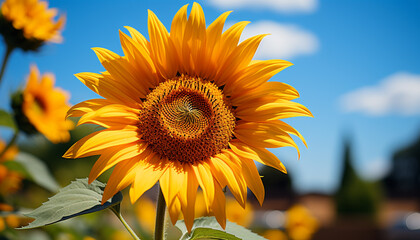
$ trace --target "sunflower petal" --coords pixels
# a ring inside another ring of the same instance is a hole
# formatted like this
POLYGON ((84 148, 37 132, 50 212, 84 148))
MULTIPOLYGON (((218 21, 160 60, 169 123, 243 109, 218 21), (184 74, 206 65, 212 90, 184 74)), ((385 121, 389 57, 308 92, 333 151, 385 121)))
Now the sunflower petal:
POLYGON ((210 170, 208 166, 205 162, 201 163, 200 163, 192 165, 192 169, 193 169, 198 182, 200 186, 203 191, 206 204, 207 212, 209 212, 209 211, 214 199, 214 180, 210 170))
POLYGON ((173 44, 165 27, 153 12, 149 10, 148 25, 149 34, 150 40, 150 44, 151 54, 157 68, 164 79, 167 79, 175 76, 177 67, 177 61, 174 61, 176 54, 173 50, 173 44))
POLYGON ((110 104, 91 112, 84 114, 79 120, 77 125, 85 124, 89 123, 92 124, 96 124, 100 126, 108 128, 114 126, 119 126, 130 125, 135 127, 136 130, 136 124, 138 124, 138 110, 123 105, 117 104, 110 104))
POLYGON ((256 121, 254 122, 263 121, 274 120, 293 117, 304 116, 309 117, 313 117, 312 113, 304 106, 302 104, 294 102, 279 99, 275 102, 270 101, 262 103, 260 102, 255 102, 248 105, 244 105, 237 107, 235 116, 246 121, 256 121))
POLYGON ((230 147, 238 156, 246 158, 255 160, 263 164, 274 168, 277 169, 282 172, 287 173, 286 169, 280 160, 272 153, 266 149, 253 147, 236 140, 237 141, 231 141, 229 144, 230 147))
POLYGON ((265 122, 239 122, 235 129, 234 135, 241 141, 255 147, 265 148, 290 147, 294 147, 298 152, 300 154, 298 147, 291 136, 278 125, 265 122))
POLYGON ((228 94, 232 94, 232 98, 240 94, 245 90, 253 89, 260 86, 267 81, 273 76, 279 72, 293 64, 287 61, 283 60, 267 60, 263 61, 256 61, 251 64, 239 72, 231 78, 231 81, 227 82, 225 89, 228 91, 228 94))
POLYGON ((178 195, 181 204, 181 208, 184 216, 186 227, 190 233, 194 222, 195 213, 195 205, 197 194, 197 190, 199 183, 198 178, 197 180, 196 174, 191 166, 185 164, 185 169, 184 182, 187 186, 182 187, 178 195))
POLYGON ((172 203, 167 206, 168 208, 168 213, 169 213, 172 224, 175 225, 178 220, 181 210, 181 205, 180 201, 178 197, 177 197, 173 199, 172 203))
POLYGON ((117 164, 112 173, 105 187, 102 199, 102 205, 110 198, 133 182, 136 175, 136 170, 138 162, 137 159, 131 159, 131 160, 121 162, 121 163, 117 164))
POLYGON ((80 140, 70 147, 63 156, 65 158, 78 158, 96 155, 98 155, 105 149, 110 147, 122 145, 132 143, 139 141, 139 137, 137 132, 134 131, 107 129, 92 133, 85 137, 80 140))
POLYGON ((137 157, 142 154, 145 150, 148 145, 142 142, 137 143, 139 144, 129 144, 108 149, 105 149, 92 168, 89 177, 89 184, 95 180, 99 176, 104 172, 120 162, 137 157))
POLYGON ((216 77, 217 81, 216 82, 217 85, 225 85, 228 81, 232 81, 234 74, 238 72, 242 69, 246 67, 251 61, 261 41, 267 34, 262 34, 249 38, 244 41, 226 58, 225 62, 221 64, 222 67, 220 68, 216 77))
POLYGON ((161 177, 168 169, 168 161, 162 158, 156 154, 150 154, 146 159, 142 161, 138 161, 138 164, 135 171, 135 178, 133 184, 131 185, 129 193, 131 202, 133 203, 137 201, 143 193, 153 187, 161 177))
POLYGON ((172 204, 172 202, 175 198, 182 187, 183 186, 184 178, 184 170, 182 165, 176 162, 171 162, 171 164, 168 168, 168 169, 161 177, 159 181, 162 192, 165 198, 166 202, 168 206, 172 204))
POLYGON ((212 209, 216 218, 216 219, 222 228, 225 229, 226 227, 226 201, 224 193, 220 185, 215 181, 214 184, 215 182, 214 190, 215 188, 215 201, 213 202, 212 209))
POLYGON ((109 104, 112 104, 113 102, 107 99, 91 99, 79 103, 70 108, 68 111, 66 118, 71 117, 80 117, 87 113, 89 113, 97 110, 109 104))
POLYGON ((140 98, 145 98, 148 90, 144 84, 141 84, 133 73, 135 73, 133 68, 126 58, 122 57, 115 53, 109 50, 102 48, 91 48, 96 54, 101 63, 112 77, 121 87, 126 90, 125 93, 126 95, 131 97, 135 102, 140 102, 140 98))
POLYGON ((231 191, 234 196, 240 204, 241 206, 245 207, 246 201, 246 195, 247 193, 245 181, 242 176, 241 170, 241 166, 237 166, 232 168, 230 165, 234 165, 233 161, 231 161, 229 154, 222 154, 217 155, 222 158, 215 157, 211 159, 210 164, 213 171, 213 174, 218 181, 221 187, 223 187, 227 185, 231 191))
POLYGON ((257 168, 255 164, 252 160, 245 158, 241 158, 242 162, 243 162, 242 167, 242 171, 247 185, 257 198, 258 202, 262 205, 264 200, 265 192, 264 186, 262 182, 257 168))
POLYGON ((75 75, 79 80, 93 91, 103 97, 112 101, 130 106, 134 106, 132 98, 131 98, 126 95, 120 93, 126 93, 128 90, 120 85, 115 81, 113 79, 107 78, 101 74, 85 72, 86 73, 79 73, 75 75))
POLYGON ((260 99, 266 99, 273 102, 278 99, 291 100, 295 99, 299 97, 298 91, 291 86, 287 84, 280 82, 265 82, 260 87, 252 89, 244 92, 240 95, 231 98, 231 102, 233 106, 247 105, 259 100, 260 99))
POLYGON ((127 58, 129 63, 132 65, 135 70, 133 74, 136 79, 141 79, 141 81, 137 81, 140 87, 141 87, 147 91, 148 89, 157 85, 158 83, 158 78, 156 74, 156 70, 153 61, 150 56, 150 53, 147 48, 142 46, 134 40, 121 31, 120 32, 120 38, 122 47, 127 58))

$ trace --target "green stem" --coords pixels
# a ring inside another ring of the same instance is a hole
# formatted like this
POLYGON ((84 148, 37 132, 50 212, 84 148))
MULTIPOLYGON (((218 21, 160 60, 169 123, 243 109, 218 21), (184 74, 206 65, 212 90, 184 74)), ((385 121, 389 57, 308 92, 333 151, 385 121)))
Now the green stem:
POLYGON ((135 233, 124 219, 121 214, 120 208, 120 204, 110 207, 110 208, 121 222, 133 238, 133 239, 137 240, 141 240, 135 233))
POLYGON ((9 143, 6 146, 0 153, 0 159, 2 158, 10 147, 14 145, 17 139, 19 131, 16 129, 15 128, 13 136, 9 143))
POLYGON ((155 240, 164 240, 165 238, 165 217, 166 205, 164 197, 160 187, 159 188, 159 194, 157 204, 156 218, 155 231, 155 240))
POLYGON ((14 50, 14 47, 13 47, 8 44, 7 45, 6 50, 4 55, 2 64, 0 72, 0 86, 1 84, 1 83, 6 66, 12 51, 14 50))

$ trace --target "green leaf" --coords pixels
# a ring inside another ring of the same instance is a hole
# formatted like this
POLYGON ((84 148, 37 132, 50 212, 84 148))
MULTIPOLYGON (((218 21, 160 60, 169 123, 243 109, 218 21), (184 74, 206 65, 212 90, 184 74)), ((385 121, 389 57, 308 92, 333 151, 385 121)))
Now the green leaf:
POLYGON ((5 111, 0 109, 0 126, 3 126, 11 128, 15 130, 17 129, 16 125, 14 121, 14 119, 12 115, 5 111))
POLYGON ((119 192, 101 206, 102 197, 105 184, 95 180, 90 184, 88 184, 88 178, 78 179, 62 189, 41 206, 29 213, 25 214, 26 216, 36 219, 28 225, 19 229, 29 229, 44 226, 85 214, 99 211, 119 204, 122 200, 122 194, 119 192))
POLYGON ((241 226, 231 222, 227 221, 226 228, 224 231, 214 217, 203 217, 201 218, 195 219, 191 232, 192 233, 188 233, 183 220, 178 221, 175 226, 181 230, 182 234, 181 240, 209 239, 217 239, 236 240, 240 239, 249 240, 264 240, 266 239, 253 232, 241 226))
POLYGON ((192 235, 187 238, 188 239, 194 240, 197 239, 216 239, 235 240, 241 240, 241 239, 235 236, 224 231, 212 229, 210 228, 196 228, 193 232, 192 230, 192 235))
POLYGON ((15 162, 21 165, 30 179, 41 186, 53 192, 58 192, 59 186, 50 172, 44 162, 32 155, 23 152, 19 152, 15 158, 15 162))

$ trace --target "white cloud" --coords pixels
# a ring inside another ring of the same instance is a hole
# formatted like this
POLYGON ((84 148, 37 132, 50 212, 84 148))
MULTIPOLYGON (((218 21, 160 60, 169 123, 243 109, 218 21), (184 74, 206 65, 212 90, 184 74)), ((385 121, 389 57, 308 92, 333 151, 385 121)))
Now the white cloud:
POLYGON ((278 58, 288 60, 293 57, 300 55, 314 54, 318 50, 319 46, 317 37, 311 33, 304 30, 295 25, 285 24, 281 24, 271 21, 262 21, 249 24, 245 29, 242 35, 241 40, 260 34, 268 33, 270 34, 263 39, 256 53, 255 59, 263 59, 278 58))
POLYGON ((420 114, 420 75, 411 74, 409 73, 401 72, 392 75, 384 79, 376 86, 370 86, 359 89, 342 96, 341 101, 341 105, 346 112, 361 112, 370 115, 376 115, 376 116, 389 114, 394 113, 392 114, 413 115, 420 114))
POLYGON ((291 13, 304 12, 309 13, 314 12, 317 8, 318 4, 318 0, 208 0, 211 4, 215 6, 223 9, 242 8, 249 8, 256 9, 254 8, 263 9, 268 9, 279 12, 286 13, 291 13))

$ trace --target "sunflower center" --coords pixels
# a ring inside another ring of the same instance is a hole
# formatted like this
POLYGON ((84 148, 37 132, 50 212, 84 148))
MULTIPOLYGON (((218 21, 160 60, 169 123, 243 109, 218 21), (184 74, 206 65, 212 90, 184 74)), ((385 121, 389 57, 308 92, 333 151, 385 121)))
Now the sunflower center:
POLYGON ((140 111, 139 120, 139 129, 143 140, 147 142, 154 152, 173 161, 193 163, 199 161, 203 161, 227 148, 232 136, 235 125, 235 118, 228 103, 221 90, 213 83, 197 78, 185 76, 180 76, 162 83, 149 93, 140 111))
POLYGON ((42 100, 39 96, 35 96, 34 99, 33 106, 33 110, 37 113, 39 114, 43 114, 44 113, 46 109, 46 105, 43 99, 42 100))

